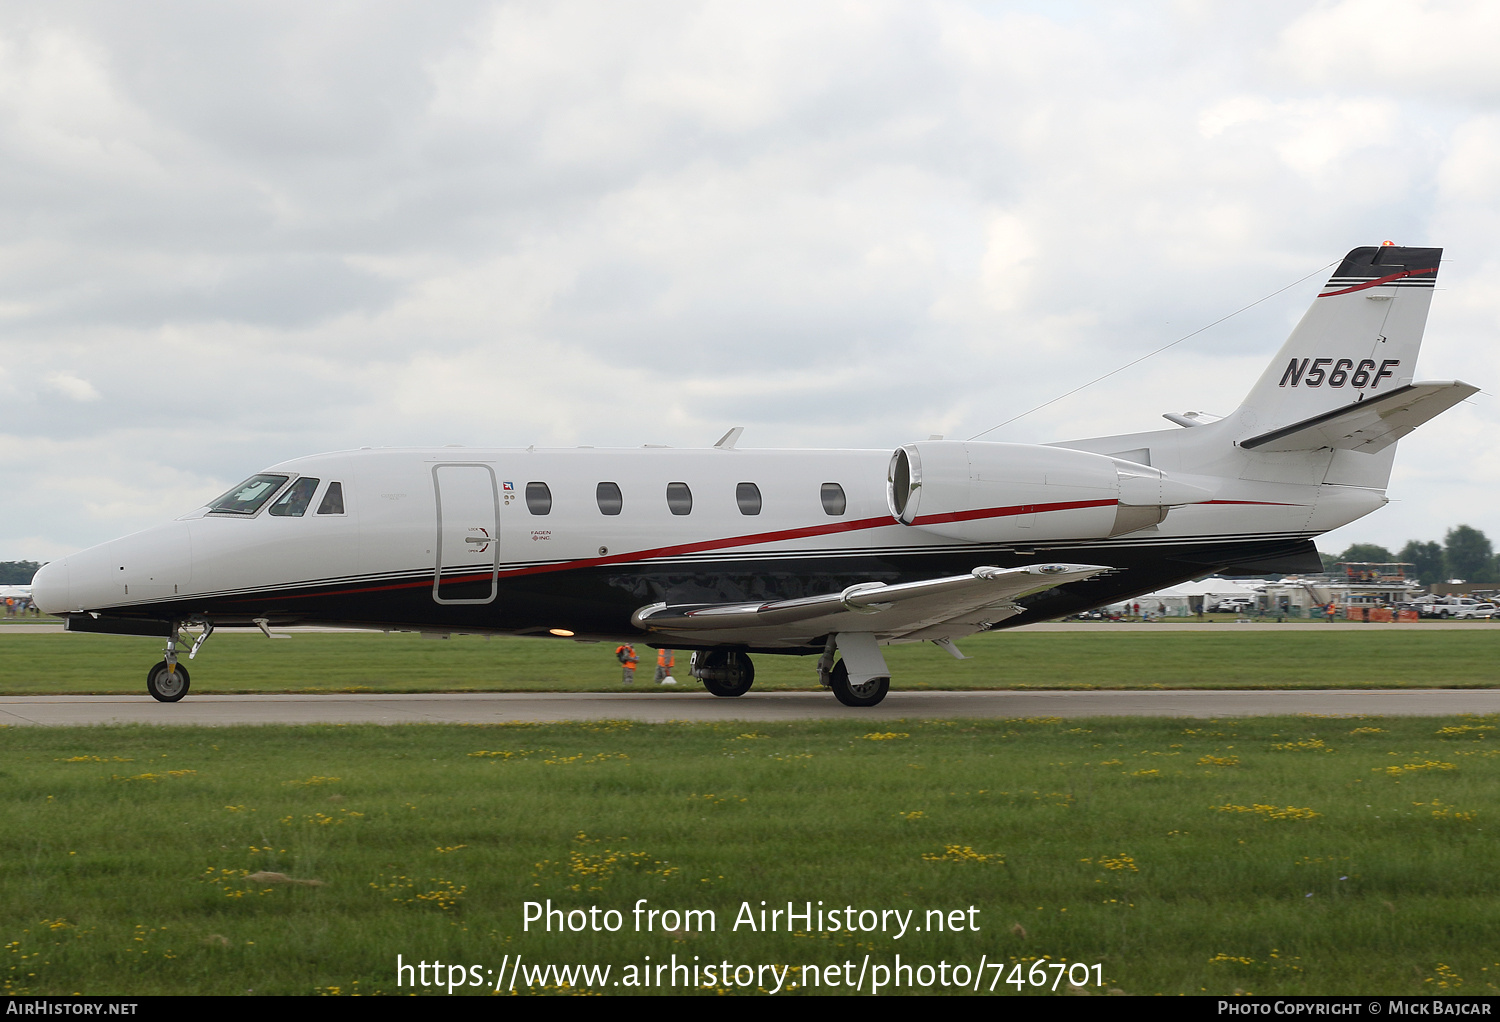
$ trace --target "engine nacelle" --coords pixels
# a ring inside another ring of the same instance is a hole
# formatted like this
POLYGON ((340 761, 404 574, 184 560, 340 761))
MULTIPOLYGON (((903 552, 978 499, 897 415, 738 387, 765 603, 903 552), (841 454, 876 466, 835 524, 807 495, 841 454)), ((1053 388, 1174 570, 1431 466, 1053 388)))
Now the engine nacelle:
POLYGON ((1210 500, 1213 493, 1202 487, 1169 478, 1158 469, 1102 455, 1051 446, 982 442, 930 441, 904 445, 894 452, 888 472, 888 504, 897 521, 942 536, 976 542, 1039 542, 1068 539, 1107 538, 1133 532, 1162 522, 1172 506, 1210 500))

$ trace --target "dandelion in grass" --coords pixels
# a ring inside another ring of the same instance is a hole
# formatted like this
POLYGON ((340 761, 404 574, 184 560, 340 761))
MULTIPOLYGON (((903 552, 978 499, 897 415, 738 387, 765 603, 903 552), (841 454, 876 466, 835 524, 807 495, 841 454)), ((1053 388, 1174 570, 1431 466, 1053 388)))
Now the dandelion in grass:
POLYGON ((720 805, 743 804, 748 802, 747 797, 723 796, 712 793, 704 794, 691 794, 688 799, 703 801, 711 805, 720 805))
POLYGON ((317 786, 325 784, 340 782, 341 778, 332 776, 319 776, 315 775, 305 779, 297 780, 290 780, 283 782, 285 786, 317 786))
POLYGON ((1272 749, 1282 751, 1308 751, 1333 752, 1331 748, 1327 747, 1322 739, 1305 739, 1292 742, 1273 743, 1272 749))
POLYGON ((1312 819, 1320 817, 1322 814, 1310 808, 1289 806, 1281 807, 1264 804, 1255 804, 1248 806, 1232 804, 1212 807, 1215 811, 1254 814, 1269 819, 1312 819))
POLYGON ((865 740, 877 741, 896 740, 905 739, 910 737, 909 733, 886 732, 884 733, 870 733, 863 736, 865 740))
POLYGON ((1387 732, 1382 728, 1365 726, 1353 729, 1349 732, 1351 735, 1370 734, 1382 734, 1387 732))
POLYGON ((198 771, 189 769, 158 772, 148 772, 136 775, 125 777, 117 775, 112 775, 112 779, 126 782, 139 781, 155 783, 168 779, 172 779, 195 775, 198 771))
POLYGON ((1443 963, 1439 963, 1434 968, 1435 976, 1423 979, 1425 984, 1432 984, 1438 989, 1451 990, 1462 986, 1464 981, 1451 967, 1443 963))
POLYGON ((1249 966, 1256 964, 1256 960, 1252 958, 1244 956, 1235 956, 1220 952, 1212 958, 1208 960, 1208 964, 1235 964, 1249 966))
POLYGON ((1447 771, 1456 770, 1456 765, 1451 763, 1432 760, 1421 761, 1383 768, 1373 768, 1373 772, 1383 772, 1389 776, 1396 777, 1406 774, 1424 771, 1447 771))
POLYGON ((467 891, 466 885, 458 885, 444 878, 431 878, 421 883, 404 875, 382 877, 384 883, 372 882, 369 886, 375 890, 394 895, 391 900, 399 904, 432 904, 444 911, 449 911, 458 905, 467 891))
POLYGON ((922 860, 932 862, 954 862, 1004 865, 1004 856, 998 853, 981 853, 967 845, 950 844, 945 846, 943 853, 923 853, 922 860))
POLYGON ((544 760, 544 765, 593 764, 614 760, 629 760, 629 755, 622 753, 599 753, 589 756, 583 752, 572 756, 555 757, 544 760))
POLYGON ((1238 756, 1217 756, 1205 754, 1197 761, 1196 765, 1202 766, 1231 767, 1239 765, 1240 761, 1238 756))

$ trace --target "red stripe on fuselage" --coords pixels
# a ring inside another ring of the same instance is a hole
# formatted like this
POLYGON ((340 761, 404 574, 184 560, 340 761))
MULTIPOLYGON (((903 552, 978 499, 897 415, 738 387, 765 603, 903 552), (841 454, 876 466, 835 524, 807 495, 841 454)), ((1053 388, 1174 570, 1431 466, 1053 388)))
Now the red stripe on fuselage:
MULTIPOLYGON (((883 516, 873 518, 648 549, 621 554, 587 558, 501 570, 499 576, 505 578, 634 562, 862 530, 898 524, 893 519, 883 516)), ((916 526, 1113 505, 1116 500, 1071 502, 992 508, 915 518, 912 524, 916 526)), ((263 601, 271 601, 431 587, 433 583, 431 577, 420 580, 356 588, 258 598, 263 601)), ((443 585, 486 581, 492 577, 492 571, 442 578, 443 585)), ((1213 500, 1203 503, 1220 504, 1261 504, 1281 506, 1297 506, 1273 502, 1213 500)))
POLYGON ((987 518, 1005 517, 1029 514, 1117 505, 1117 500, 1080 501, 981 509, 925 516, 918 516, 912 520, 912 526, 921 526, 969 521, 987 518))

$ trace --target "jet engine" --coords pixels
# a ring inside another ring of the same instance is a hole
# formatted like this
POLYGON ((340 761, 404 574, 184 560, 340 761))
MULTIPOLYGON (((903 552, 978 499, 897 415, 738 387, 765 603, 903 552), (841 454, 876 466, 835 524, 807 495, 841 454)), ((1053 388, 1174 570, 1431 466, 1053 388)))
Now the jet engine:
POLYGON ((1035 542, 1120 536, 1161 523, 1172 506, 1202 502, 1213 498, 1210 489, 1169 477, 1159 469, 1103 455, 1051 446, 987 442, 929 441, 905 445, 894 452, 889 466, 887 494, 890 511, 898 522, 944 537, 976 542, 1035 542))

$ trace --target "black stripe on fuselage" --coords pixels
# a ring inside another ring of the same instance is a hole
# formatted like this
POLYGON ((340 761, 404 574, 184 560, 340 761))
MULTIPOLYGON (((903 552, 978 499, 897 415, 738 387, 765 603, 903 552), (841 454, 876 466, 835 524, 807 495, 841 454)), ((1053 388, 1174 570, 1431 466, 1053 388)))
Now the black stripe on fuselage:
MULTIPOLYGON (((380 579, 345 580, 115 608, 101 608, 107 616, 156 619, 205 616, 220 624, 249 623, 261 617, 277 625, 320 624, 393 629, 525 634, 563 628, 581 638, 642 638, 629 616, 643 605, 660 602, 678 605, 766 602, 832 593, 859 582, 905 582, 965 573, 983 562, 1009 568, 1037 562, 1043 551, 981 550, 965 546, 907 552, 867 551, 830 558, 824 553, 768 559, 750 556, 724 560, 689 557, 670 561, 626 563, 501 576, 493 602, 439 604, 433 600, 431 572, 405 572, 380 579)), ((1254 571, 1309 570, 1318 561, 1310 540, 1261 538, 1176 545, 1167 551, 1155 543, 1090 548, 1086 562, 1109 565, 1117 571, 1023 598, 1028 613, 1006 624, 1023 624, 1118 602, 1236 564, 1250 565, 1254 571)), ((487 574, 474 582, 444 582, 445 599, 484 598, 491 590, 487 574)), ((1072 546, 1044 551, 1053 559, 1082 550, 1072 546)), ((810 648, 775 652, 810 652, 810 648)))

